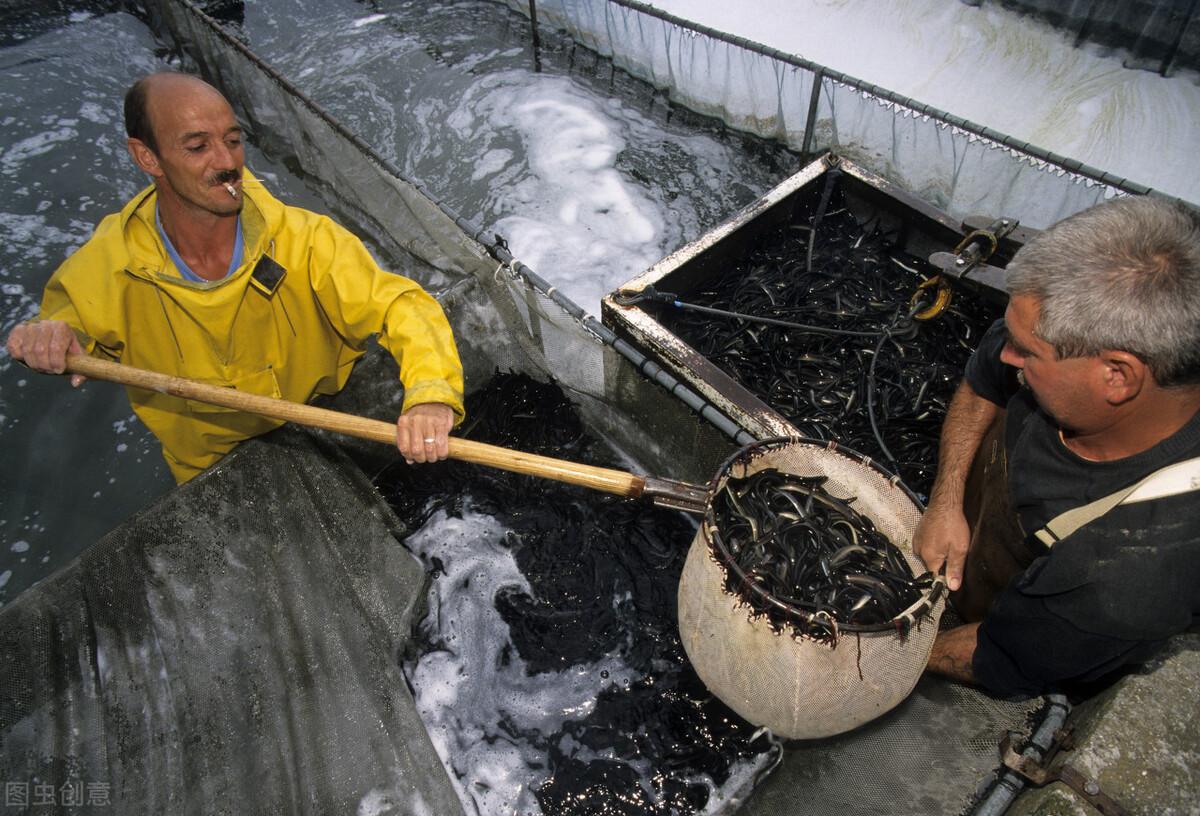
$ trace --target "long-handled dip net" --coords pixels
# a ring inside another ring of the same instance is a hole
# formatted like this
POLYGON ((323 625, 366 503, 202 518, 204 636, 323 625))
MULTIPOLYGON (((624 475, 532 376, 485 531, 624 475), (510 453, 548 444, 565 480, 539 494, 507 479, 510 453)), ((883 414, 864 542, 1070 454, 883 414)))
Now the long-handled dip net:
POLYGON ((909 491, 866 459, 835 444, 796 439, 778 439, 752 445, 729 459, 715 478, 709 509, 690 549, 679 587, 678 613, 681 638, 693 666, 709 688, 743 717, 787 738, 819 738, 848 731, 890 710, 912 691, 927 662, 944 604, 943 583, 929 575, 910 547, 921 513, 909 491))

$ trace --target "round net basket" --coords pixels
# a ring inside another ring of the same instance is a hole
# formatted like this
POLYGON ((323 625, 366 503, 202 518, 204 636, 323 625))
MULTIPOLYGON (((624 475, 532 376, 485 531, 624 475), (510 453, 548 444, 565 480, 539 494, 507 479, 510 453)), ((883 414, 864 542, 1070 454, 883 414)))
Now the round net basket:
MULTIPOLYGON (((927 663, 945 603, 943 583, 936 579, 917 601, 887 623, 870 626, 842 625, 771 597, 756 583, 747 580, 714 530, 715 522, 711 499, 708 512, 691 546, 679 584, 678 617, 682 643, 698 675, 718 698, 749 722, 767 727, 779 737, 813 739, 846 732, 892 709, 912 691, 927 663), (772 617, 753 611, 774 604, 772 617)), ((835 443, 789 438, 768 440, 743 448, 723 465, 710 485, 710 500, 730 477, 741 479, 766 467, 803 477, 827 476, 822 488, 835 497, 846 500, 902 551, 916 575, 927 571, 910 547, 921 512, 918 501, 901 483, 866 458, 835 443)))

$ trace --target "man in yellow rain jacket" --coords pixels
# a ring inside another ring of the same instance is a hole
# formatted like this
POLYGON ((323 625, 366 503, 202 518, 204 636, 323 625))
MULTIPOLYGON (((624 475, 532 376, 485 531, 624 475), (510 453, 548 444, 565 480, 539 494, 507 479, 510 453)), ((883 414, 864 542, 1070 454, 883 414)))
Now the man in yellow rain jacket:
MULTIPOLYGON (((56 271, 46 287, 38 319, 15 327, 6 343, 11 356, 37 370, 62 373, 67 352, 85 352, 140 367, 299 402, 340 390, 374 333, 398 361, 406 395, 397 424, 397 446, 408 460, 422 462, 446 457, 448 432, 462 417, 462 370, 450 328, 439 305, 413 281, 381 270, 358 239, 326 217, 280 203, 245 169, 241 130, 228 103, 216 89, 197 78, 176 72, 145 76, 129 90, 124 104, 129 151, 137 165, 152 177, 153 184, 100 224, 92 238, 56 271)), ((179 483, 192 478, 244 440, 278 426, 281 422, 132 387, 127 391, 135 412, 160 440, 167 463, 179 483)))

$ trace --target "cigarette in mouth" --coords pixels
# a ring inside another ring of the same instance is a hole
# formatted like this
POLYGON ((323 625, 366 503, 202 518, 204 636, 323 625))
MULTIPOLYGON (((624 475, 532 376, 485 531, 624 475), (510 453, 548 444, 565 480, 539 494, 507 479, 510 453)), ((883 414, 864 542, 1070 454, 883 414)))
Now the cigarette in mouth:
POLYGON ((238 195, 236 190, 231 183, 225 183, 224 187, 232 198, 237 199, 238 195))

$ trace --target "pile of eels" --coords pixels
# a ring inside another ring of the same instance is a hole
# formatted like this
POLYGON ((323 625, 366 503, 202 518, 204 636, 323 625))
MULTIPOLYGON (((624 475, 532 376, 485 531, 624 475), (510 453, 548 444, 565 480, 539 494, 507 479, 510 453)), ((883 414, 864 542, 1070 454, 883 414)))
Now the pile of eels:
POLYGON ((931 573, 916 576, 902 551, 876 528, 870 519, 853 508, 854 498, 838 499, 824 488, 826 477, 802 477, 767 468, 742 478, 728 478, 717 492, 710 507, 710 528, 715 544, 726 552, 725 590, 738 596, 756 616, 765 616, 776 632, 790 625, 798 633, 821 638, 830 636, 831 624, 859 626, 886 624, 919 600, 932 584, 931 573), (779 604, 748 591, 750 583, 758 586, 779 604))
POLYGON ((720 278, 699 289, 676 295, 689 304, 805 325, 803 330, 668 306, 647 304, 662 324, 784 416, 803 436, 838 442, 868 456, 897 472, 916 493, 927 496, 936 467, 937 441, 941 423, 966 362, 986 328, 1000 313, 999 307, 958 292, 941 316, 924 321, 910 319, 912 296, 933 271, 928 263, 899 249, 899 239, 876 219, 861 225, 845 205, 839 188, 834 189, 823 210, 809 204, 809 213, 765 236, 741 261, 723 269, 720 278), (879 433, 872 430, 871 412, 879 433))
MULTIPOLYGON (((529 733, 495 713, 494 733, 499 750, 518 743, 544 756, 545 780, 534 792, 543 814, 607 814, 636 816, 701 813, 714 804, 713 792, 730 781, 738 767, 758 767, 762 774, 775 759, 773 744, 708 692, 686 659, 677 631, 675 595, 686 552, 695 532, 694 522, 680 513, 555 482, 450 460, 413 468, 397 462, 375 478, 376 484, 411 531, 419 529, 437 511, 460 517, 465 508, 491 516, 502 530, 492 545, 510 549, 529 587, 503 587, 493 600, 512 637, 501 654, 515 653, 524 663, 533 696, 549 682, 607 655, 617 655, 631 669, 629 685, 599 682, 594 705, 566 718, 557 733, 529 733)), ((621 466, 604 445, 587 431, 560 388, 519 374, 499 374, 466 400, 467 424, 457 433, 475 440, 602 466, 621 466)), ((451 648, 426 621, 416 635, 418 642, 406 666, 428 653, 451 648)), ((438 563, 430 563, 433 581, 443 580, 438 563)))

